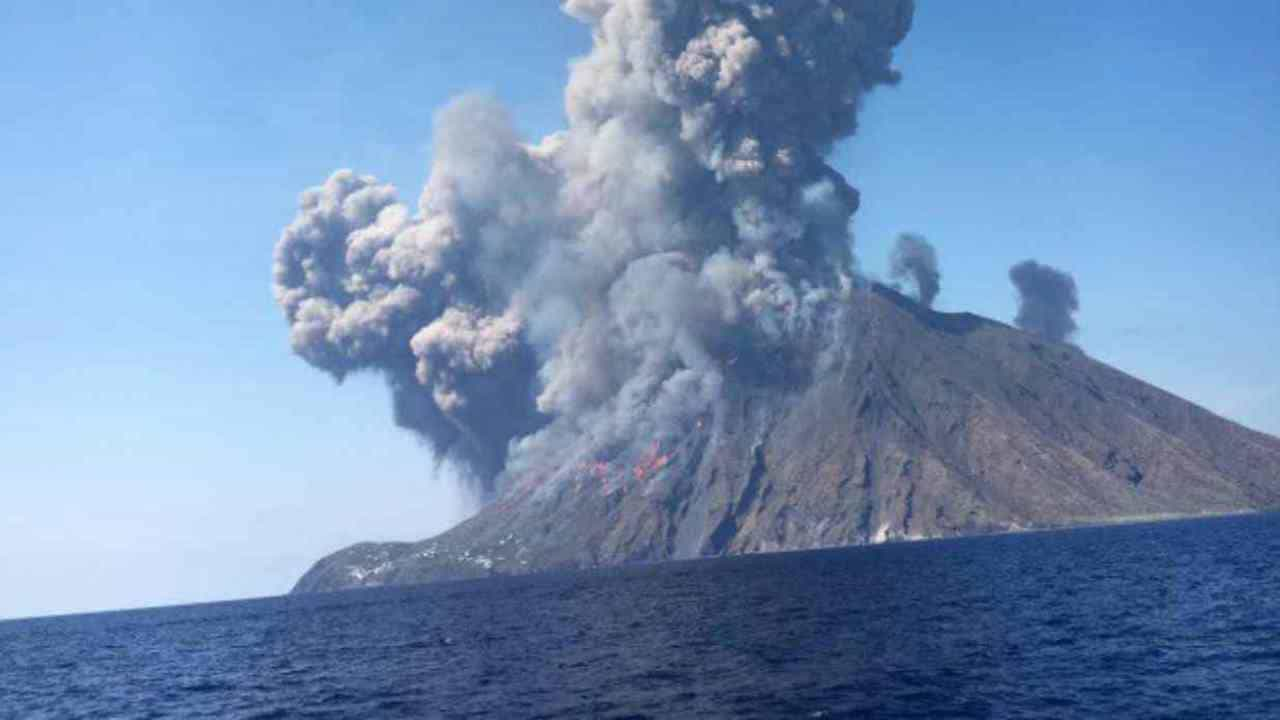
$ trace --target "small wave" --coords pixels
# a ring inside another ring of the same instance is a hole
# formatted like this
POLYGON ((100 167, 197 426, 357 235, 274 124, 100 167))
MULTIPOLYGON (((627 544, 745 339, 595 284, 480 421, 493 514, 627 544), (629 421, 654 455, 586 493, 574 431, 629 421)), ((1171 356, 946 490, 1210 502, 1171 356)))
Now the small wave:
POLYGON ((228 682, 213 680, 202 680, 198 681, 190 682, 180 684, 179 689, 185 692, 192 693, 206 693, 228 691, 234 690, 235 686, 228 682))

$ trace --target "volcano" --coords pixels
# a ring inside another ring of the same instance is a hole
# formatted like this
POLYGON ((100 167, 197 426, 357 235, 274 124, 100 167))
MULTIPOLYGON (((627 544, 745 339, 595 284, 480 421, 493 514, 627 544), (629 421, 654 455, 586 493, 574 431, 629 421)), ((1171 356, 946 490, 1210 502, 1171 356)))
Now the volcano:
POLYGON ((322 559, 295 585, 297 593, 750 553, 836 547, 1146 519, 1263 510, 1280 506, 1280 440, 1241 426, 1090 358, 1076 346, 1055 343, 974 314, 934 312, 889 288, 868 284, 854 291, 841 321, 840 336, 822 367, 797 370, 755 358, 728 372, 716 409, 692 422, 676 441, 653 442, 558 469, 562 482, 544 483, 530 470, 475 516, 441 535, 420 542, 359 544, 322 559))

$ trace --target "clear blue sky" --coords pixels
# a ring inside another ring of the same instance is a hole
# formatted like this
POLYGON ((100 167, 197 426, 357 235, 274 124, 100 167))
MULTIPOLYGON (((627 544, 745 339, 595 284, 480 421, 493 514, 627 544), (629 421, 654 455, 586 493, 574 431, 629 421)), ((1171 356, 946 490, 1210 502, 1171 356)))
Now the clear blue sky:
MULTIPOLYGON (((373 377, 356 378, 341 388, 291 355, 269 289, 270 251, 301 190, 344 166, 394 181, 412 202, 426 175, 433 111, 455 93, 479 87, 505 99, 531 137, 558 128, 566 61, 587 49, 587 34, 548 3, 483 0, 393 4, 281 3, 50 3, 21 0, 0 5, 0 203, 6 231, 0 253, 0 617, 281 593, 318 556, 359 539, 409 539, 429 535, 460 517, 468 505, 412 438, 392 427, 384 389, 373 377)), ((837 164, 864 193, 855 229, 863 269, 881 271, 894 233, 921 231, 939 247, 944 275, 940 307, 1010 319, 1015 303, 1006 268, 1032 256, 1075 272, 1081 290, 1080 343, 1089 353, 1234 419, 1280 434, 1280 133, 1280 5, 1274 2, 924 2, 899 60, 905 84, 871 97, 860 136, 838 151, 837 164)))

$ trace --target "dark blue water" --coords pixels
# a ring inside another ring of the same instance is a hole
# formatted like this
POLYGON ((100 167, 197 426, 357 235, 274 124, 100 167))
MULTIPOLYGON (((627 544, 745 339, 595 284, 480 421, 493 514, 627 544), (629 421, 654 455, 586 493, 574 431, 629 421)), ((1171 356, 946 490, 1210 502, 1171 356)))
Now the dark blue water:
POLYGON ((709 717, 1280 717, 1280 516, 1270 515, 683 563, 573 576, 547 576, 0 623, 0 718, 709 717))

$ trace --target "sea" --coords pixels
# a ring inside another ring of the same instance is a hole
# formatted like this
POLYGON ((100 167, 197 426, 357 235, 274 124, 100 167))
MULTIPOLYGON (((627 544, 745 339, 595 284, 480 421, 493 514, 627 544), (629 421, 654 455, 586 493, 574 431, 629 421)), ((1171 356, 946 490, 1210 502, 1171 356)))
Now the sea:
POLYGON ((669 563, 573 574, 554 574, 18 621, 0 622, 0 718, 1050 718, 1280 718, 1280 515, 1268 514, 669 563))

